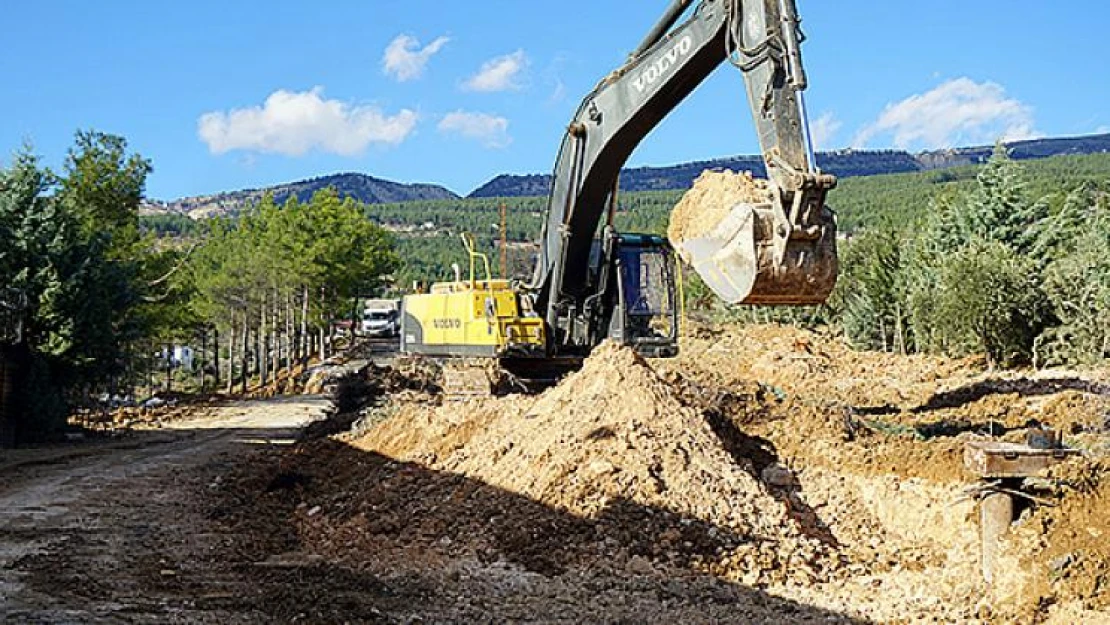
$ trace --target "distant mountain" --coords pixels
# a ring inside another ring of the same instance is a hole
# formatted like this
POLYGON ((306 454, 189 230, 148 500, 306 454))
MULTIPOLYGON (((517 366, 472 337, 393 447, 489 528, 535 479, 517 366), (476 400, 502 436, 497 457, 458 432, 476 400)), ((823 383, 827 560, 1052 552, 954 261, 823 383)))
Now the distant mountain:
POLYGON ((426 184, 404 184, 376 178, 358 173, 342 173, 258 189, 252 189, 184 198, 170 202, 153 202, 143 207, 145 213, 170 213, 185 214, 197 220, 214 216, 237 214, 246 206, 260 200, 265 193, 270 193, 276 202, 281 203, 293 195, 302 201, 308 200, 316 191, 333 186, 343 198, 349 197, 361 202, 374 204, 421 200, 458 199, 458 195, 440 185, 426 184))
MULTIPOLYGON (((341 173, 276 186, 185 198, 169 202, 149 202, 142 207, 142 214, 182 214, 197 219, 221 215, 235 215, 248 205, 261 199, 265 193, 270 193, 279 204, 294 195, 301 200, 307 200, 318 190, 334 186, 341 196, 372 204, 425 200, 443 200, 458 199, 458 195, 444 187, 432 184, 403 184, 357 173, 341 173)), ((818 154, 818 160, 822 169, 843 178, 931 170, 981 163, 992 154, 992 145, 917 153, 893 150, 874 151, 845 149, 818 154)), ((620 187, 625 191, 680 190, 689 188, 705 169, 730 169, 736 171, 749 171, 758 176, 765 176, 765 167, 759 156, 737 156, 662 167, 629 168, 621 172, 620 187)), ((1033 159, 1066 154, 1086 154, 1110 152, 1110 133, 1080 137, 1041 139, 1007 143, 1014 159, 1033 159)), ((471 193, 470 198, 543 196, 549 192, 551 175, 498 175, 471 193)))
MULTIPOLYGON (((1110 134, 1100 134, 1079 137, 1051 138, 1020 141, 1006 144, 1015 160, 1027 160, 1062 155, 1079 155, 1110 152, 1110 134)), ((970 147, 920 153, 916 157, 923 169, 936 169, 980 163, 988 159, 993 151, 993 146, 970 147)))
MULTIPOLYGON (((915 155, 905 151, 889 150, 878 151, 845 149, 818 154, 818 163, 823 170, 843 178, 939 169, 981 163, 991 156, 993 145, 924 152, 915 155)), ((730 169, 736 171, 750 171, 757 176, 766 176, 765 167, 760 156, 737 156, 661 167, 646 167, 625 169, 621 172, 620 185, 623 191, 638 191, 688 189, 704 169, 730 169)), ((1032 159, 1067 154, 1085 154, 1110 152, 1110 134, 1081 137, 1029 140, 1006 144, 1015 160, 1032 159)), ((467 197, 521 197, 545 195, 549 192, 551 175, 500 175, 475 190, 467 197)))

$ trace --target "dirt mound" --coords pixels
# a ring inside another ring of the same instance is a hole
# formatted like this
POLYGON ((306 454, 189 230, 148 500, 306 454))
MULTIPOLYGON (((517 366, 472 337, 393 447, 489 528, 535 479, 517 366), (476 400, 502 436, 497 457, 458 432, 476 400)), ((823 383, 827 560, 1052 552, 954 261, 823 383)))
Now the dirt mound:
POLYGON ((671 242, 680 242, 705 236, 730 213, 733 207, 740 203, 761 204, 771 201, 770 192, 766 181, 753 178, 750 172, 735 173, 728 170, 717 172, 708 170, 703 172, 675 207, 671 215, 667 233, 671 242))
MULTIPOLYGON (((684 400, 681 391, 631 350, 607 343, 598 348, 579 371, 537 398, 514 398, 409 409, 353 442, 356 447, 470 478, 588 520, 611 518, 613 510, 629 507, 657 511, 663 543, 674 558, 727 578, 759 582, 783 581, 788 576, 807 581, 828 576, 836 564, 819 529, 791 505, 785 495, 792 483, 788 469, 776 466, 773 454, 758 454, 759 442, 744 435, 727 414, 711 414, 684 400), (708 526, 708 542, 699 545, 676 541, 691 522, 708 526)), ((733 395, 733 406, 746 406, 757 397, 733 395)))
POLYGON ((278 472, 252 486, 279 502, 295 537, 277 562, 332 562, 388 580, 421 580, 421 606, 439 622, 467 622, 520 596, 536 603, 497 613, 506 620, 527 620, 570 605, 622 620, 661 622, 805 622, 796 606, 818 609, 817 620, 844 615, 876 622, 1030 622, 1094 622, 1085 611, 1107 608, 1108 571, 1105 464, 1058 470, 1062 490, 1044 497, 1060 504, 1026 509, 1014 529, 1005 582, 989 588, 980 577, 977 507, 965 490, 975 479, 962 468, 963 441, 989 432, 1015 437, 1032 421, 1064 432, 1065 443, 1107 457, 1108 389, 1097 375, 1065 371, 1006 374, 984 371, 980 361, 854 352, 838 338, 782 326, 694 328, 684 336, 679 359, 646 362, 633 352, 607 343, 580 370, 541 395, 445 403, 421 365, 409 372, 366 370, 387 393, 367 407, 355 402, 359 421, 346 434, 308 441, 284 456, 278 472), (773 618, 747 612, 773 596, 800 603, 773 607, 773 618))
MULTIPOLYGON (((763 437, 796 472, 804 495, 849 552, 874 546, 876 553, 868 573, 875 574, 888 561, 893 571, 882 573, 885 584, 906 583, 896 594, 942 597, 955 608, 961 605, 1002 620, 1031 621, 1059 610, 1061 622, 1092 622, 1067 616, 1110 607, 1110 553, 1104 541, 1110 533, 1110 480, 1106 460, 1065 466, 1051 476, 1065 485, 1050 498, 1059 505, 1028 508, 1013 530, 1005 579, 993 591, 966 585, 979 577, 972 566, 979 548, 974 503, 962 499, 961 490, 976 479, 965 470, 962 457, 966 439, 988 435, 1023 442, 1027 428, 1045 426, 1063 434, 1065 444, 1098 459, 1110 456, 1110 390, 1097 371, 984 371, 980 361, 853 351, 839 339, 790 327, 751 326, 726 328, 692 328, 683 339, 679 361, 660 364, 706 385, 734 387, 760 383, 780 400, 761 404, 765 412, 744 427, 748 435, 763 437), (994 599, 991 610, 977 606, 976 593, 986 593, 994 599), (924 564, 925 579, 914 580, 909 571, 924 564), (906 557, 914 547, 922 549, 920 561, 906 557)), ((862 589, 855 599, 863 601, 869 591, 862 589)))
POLYGON ((665 362, 665 367, 686 372, 697 379, 723 386, 749 383, 754 380, 775 386, 790 394, 843 403, 854 407, 910 409, 927 403, 940 387, 956 386, 983 373, 982 362, 973 358, 956 360, 931 356, 856 351, 840 337, 780 325, 710 326, 687 324, 678 360, 665 362))

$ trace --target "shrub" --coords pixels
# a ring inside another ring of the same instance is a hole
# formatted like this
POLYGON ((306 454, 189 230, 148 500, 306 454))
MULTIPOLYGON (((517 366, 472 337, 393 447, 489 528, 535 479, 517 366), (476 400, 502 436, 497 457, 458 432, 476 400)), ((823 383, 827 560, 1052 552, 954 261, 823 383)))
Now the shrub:
POLYGON ((933 311, 935 339, 946 353, 957 356, 980 352, 985 353, 991 365, 1013 366, 1031 361, 1035 339, 1041 332, 1049 315, 1034 263, 1000 242, 976 240, 947 259, 940 268, 937 297, 933 311))

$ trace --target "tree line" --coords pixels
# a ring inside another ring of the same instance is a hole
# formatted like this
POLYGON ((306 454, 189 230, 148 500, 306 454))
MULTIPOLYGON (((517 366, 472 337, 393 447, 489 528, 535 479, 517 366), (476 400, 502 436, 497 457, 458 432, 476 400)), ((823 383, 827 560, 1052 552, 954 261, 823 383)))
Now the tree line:
POLYGON ((171 346, 212 344, 211 357, 201 362, 201 381, 214 376, 225 386, 274 383, 280 372, 306 363, 310 357, 327 358, 335 341, 334 319, 350 315, 354 296, 372 294, 386 283, 398 265, 392 236, 365 217, 363 207, 326 189, 303 203, 291 198, 280 207, 267 197, 238 218, 186 225, 177 218, 139 218, 151 161, 131 152, 124 138, 93 131, 79 131, 59 173, 44 167, 29 145, 18 151, 0 172, 0 375, 10 384, 0 392, 0 445, 55 436, 77 409, 99 409, 134 392, 144 381, 151 392, 153 372, 164 364, 172 375, 171 346), (16 424, 11 415, 27 416, 16 424))
POLYGON ((913 222, 884 221, 866 229, 844 248, 841 279, 831 313, 841 324, 847 337, 860 348, 907 352, 916 351, 954 355, 982 353, 997 366, 1096 363, 1110 357, 1110 255, 1110 176, 1076 181, 1074 175, 1058 180, 1051 194, 1037 193, 1024 165, 1014 162, 1000 146, 968 187, 955 194, 934 196, 925 215, 913 222))
POLYGON ((335 319, 351 316, 354 299, 381 291, 399 264, 391 235, 364 217, 362 205, 350 199, 340 199, 334 188, 316 192, 308 202, 299 202, 294 195, 279 206, 268 196, 236 218, 210 220, 182 279, 194 324, 212 328, 227 357, 223 383, 230 392, 236 384, 245 391, 251 378, 263 385, 277 381, 282 372, 307 363, 313 355, 323 360, 329 357, 335 340, 335 319))
MULTIPOLYGON (((29 146, 20 150, 0 173, 0 355, 9 371, 21 374, 4 400, 10 410, 37 415, 23 434, 30 437, 43 436, 61 427, 72 406, 85 403, 97 392, 113 389, 128 372, 130 355, 140 338, 159 332, 161 300, 166 296, 166 277, 176 259, 175 251, 158 251, 148 236, 141 234, 137 217, 151 163, 137 154, 129 154, 124 138, 91 131, 78 132, 60 173, 45 168, 29 146)), ((9 422, 4 432, 9 444, 16 433, 9 422)))

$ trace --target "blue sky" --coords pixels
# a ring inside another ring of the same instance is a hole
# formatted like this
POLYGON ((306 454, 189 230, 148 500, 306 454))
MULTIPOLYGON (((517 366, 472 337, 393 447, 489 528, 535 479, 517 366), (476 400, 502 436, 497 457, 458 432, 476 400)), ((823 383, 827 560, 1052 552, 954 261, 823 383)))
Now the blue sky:
MULTIPOLYGON (((549 172, 561 134, 580 98, 636 45, 664 8, 667 0, 562 0, 555 2, 388 0, 301 1, 199 0, 184 2, 0 0, 5 34, 0 53, 0 150, 2 162, 27 139, 50 166, 59 166, 76 129, 92 128, 125 136, 133 148, 154 162, 147 195, 160 199, 266 185, 345 170, 406 182, 435 182, 464 195, 497 174, 549 172)), ((804 51, 812 85, 808 98, 821 146, 924 149, 993 141, 997 137, 1052 136, 1110 132, 1110 75, 1103 66, 1110 5, 1092 0, 1053 3, 1028 0, 950 1, 798 0, 808 38, 804 51)), ((647 139, 629 162, 633 165, 660 165, 758 151, 738 73, 725 65, 647 139)))

